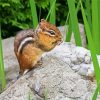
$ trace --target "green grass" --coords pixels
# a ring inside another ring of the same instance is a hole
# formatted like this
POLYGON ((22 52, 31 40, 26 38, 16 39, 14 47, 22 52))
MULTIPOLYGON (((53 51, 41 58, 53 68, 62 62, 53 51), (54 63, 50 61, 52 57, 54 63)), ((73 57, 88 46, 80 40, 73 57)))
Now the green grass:
POLYGON ((100 84, 99 84, 96 89, 93 95, 92 100, 96 100, 99 93, 100 85, 100 84))
POLYGON ((56 2, 55 0, 54 4, 53 3, 54 0, 51 0, 50 3, 50 9, 51 7, 52 9, 51 13, 50 16, 50 23, 54 24, 55 26, 56 22, 56 12, 55 10, 56 6, 55 8, 56 4, 55 6, 56 2), (53 8, 52 8, 52 4, 53 4, 53 8))
POLYGON ((44 92, 44 100, 48 100, 48 92, 47 87, 44 92))
POLYGON ((71 20, 69 18, 69 21, 68 32, 66 32, 66 42, 70 42, 72 34, 72 29, 71 24, 71 20))
MULTIPOLYGON (((54 16, 54 14, 55 12, 53 11, 53 9, 55 10, 55 2, 57 1, 55 0, 52 2, 52 5, 50 6, 50 9, 46 17, 46 20, 48 20, 50 15, 51 14, 51 18, 52 18, 52 16, 54 16), (52 13, 52 14, 51 13, 52 13)), ((52 23, 54 23, 53 21, 55 20, 49 20, 52 21, 52 23)))
POLYGON ((75 4, 74 0, 67 0, 70 14, 70 18, 71 22, 72 30, 74 34, 76 45, 81 46, 82 46, 81 38, 80 35, 78 23, 77 14, 75 7, 75 4))
POLYGON ((38 24, 38 20, 36 8, 35 1, 33 0, 29 0, 30 2, 31 11, 33 24, 33 27, 36 28, 38 24))
MULTIPOLYGON (((70 42, 72 34, 72 29, 71 20, 69 14, 69 12, 65 23, 66 26, 68 23, 68 18, 69 20, 68 33, 66 28, 66 42, 70 42)), ((80 8, 80 2, 78 2, 76 9, 76 14, 77 14, 80 8)))
POLYGON ((2 46, 1 31, 1 25, 0 27, 0 77, 1 87, 2 85, 1 89, 3 90, 4 89, 6 85, 6 81, 4 69, 3 57, 2 46))
POLYGON ((96 53, 99 54, 100 54, 100 10, 99 12, 100 8, 100 3, 99 5, 100 1, 100 0, 92 0, 92 32, 93 38, 95 45, 96 53))
POLYGON ((28 96, 28 100, 31 100, 31 95, 29 91, 28 96))
POLYGON ((92 23, 91 10, 91 0, 86 0, 86 8, 85 13, 86 11, 87 18, 89 25, 91 31, 92 29, 92 23))
MULTIPOLYGON (((95 48, 95 44, 93 40, 92 36, 88 22, 86 18, 84 10, 82 5, 81 0, 80 1, 81 5, 81 9, 84 23, 84 25, 86 32, 87 39, 89 44, 89 48, 90 50, 93 63, 94 67, 95 75, 97 83, 97 85, 99 88, 98 89, 100 93, 99 81, 100 83, 100 75, 99 77, 100 73, 100 69, 99 64, 97 58, 96 49, 95 48)), ((96 99, 97 98, 93 99, 96 100, 96 99)), ((94 94, 96 95, 97 93, 94 94)), ((94 98, 95 97, 97 96, 94 96, 94 98)))

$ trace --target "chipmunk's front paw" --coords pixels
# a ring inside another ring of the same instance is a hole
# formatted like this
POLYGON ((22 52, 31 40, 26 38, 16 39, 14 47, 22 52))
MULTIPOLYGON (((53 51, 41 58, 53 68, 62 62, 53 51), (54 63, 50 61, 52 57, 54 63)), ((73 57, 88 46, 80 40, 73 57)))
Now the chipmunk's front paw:
POLYGON ((43 60, 42 62, 41 60, 37 62, 37 65, 42 65, 43 64, 43 60))
POLYGON ((42 57, 37 63, 37 65, 42 65, 43 63, 42 57))

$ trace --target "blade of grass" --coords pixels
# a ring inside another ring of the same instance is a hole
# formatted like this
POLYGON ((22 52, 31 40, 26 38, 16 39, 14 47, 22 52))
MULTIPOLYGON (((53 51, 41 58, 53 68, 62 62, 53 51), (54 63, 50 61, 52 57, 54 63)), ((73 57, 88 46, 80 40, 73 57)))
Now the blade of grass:
POLYGON ((99 92, 100 86, 100 82, 96 89, 93 95, 92 100, 97 100, 97 96, 99 92))
POLYGON ((47 21, 49 17, 53 9, 53 8, 55 5, 56 0, 54 0, 51 7, 50 8, 50 9, 46 17, 46 19, 47 21))
POLYGON ((92 0, 86 0, 86 6, 87 18, 90 28, 90 31, 92 29, 92 25, 91 12, 91 2, 90 1, 92 0))
MULTIPOLYGON (((54 24, 55 26, 56 21, 56 17, 55 19, 56 13, 55 9, 56 3, 55 5, 56 2, 55 0, 54 5, 51 12, 50 17, 50 23, 54 24)), ((50 8, 51 8, 54 0, 51 0, 50 3, 50 8)))
MULTIPOLYGON (((66 42, 70 42, 72 33, 72 29, 71 22, 69 15, 69 12, 68 14, 65 25, 67 25, 68 20, 69 18, 69 20, 68 33, 66 30, 66 42)), ((80 2, 78 2, 76 10, 76 12, 77 14, 80 8, 80 2)))
POLYGON ((80 1, 78 1, 77 8, 76 7, 76 12, 77 14, 80 8, 80 1))
POLYGON ((34 0, 30 0, 31 13, 32 15, 33 27, 36 28, 38 24, 38 20, 36 8, 35 1, 34 0))
POLYGON ((71 22, 69 14, 69 11, 67 17, 65 24, 65 27, 66 37, 65 41, 68 42, 70 42, 71 37, 72 33, 71 22), (69 20, 68 32, 66 27, 67 26, 68 22, 68 21, 69 20))
POLYGON ((29 91, 28 96, 28 100, 31 100, 30 93, 29 91))
MULTIPOLYGON (((99 74, 100 76, 100 69, 97 58, 95 49, 95 45, 93 41, 91 33, 90 28, 85 15, 84 8, 83 8, 81 0, 80 0, 81 6, 82 15, 83 17, 84 25, 86 32, 87 39, 88 41, 91 54, 91 55, 93 62, 95 74, 97 83, 98 86, 99 84, 100 78, 99 74)), ((99 89, 100 91, 100 88, 99 89)))
POLYGON ((71 20, 69 18, 69 22, 68 31, 66 34, 66 42, 70 42, 72 33, 71 20))
POLYGON ((6 84, 6 80, 4 71, 4 67, 3 58, 2 45, 1 32, 1 24, 0 27, 0 76, 2 88, 2 90, 5 88, 6 84))
POLYGON ((78 23, 77 14, 75 9, 75 5, 74 0, 67 0, 68 2, 69 9, 71 21, 72 30, 74 34, 76 45, 81 46, 82 46, 81 38, 80 35, 78 23))
POLYGON ((100 21, 99 23, 100 19, 99 21, 100 16, 99 12, 100 14, 99 8, 100 10, 100 4, 99 6, 100 0, 92 0, 92 32, 93 38, 95 45, 96 53, 99 54, 100 54, 100 28, 99 30, 100 26, 100 21))
POLYGON ((48 100, 48 91, 49 90, 45 89, 44 94, 44 100, 48 100))
POLYGON ((99 52, 98 54, 100 54, 100 48, 100 44, 99 43, 100 43, 100 0, 98 0, 98 19, 99 17, 98 21, 99 27, 98 25, 99 28, 98 33, 99 31, 98 36, 98 41, 96 42, 99 42, 98 45, 99 46, 98 50, 99 48, 98 52, 99 52))

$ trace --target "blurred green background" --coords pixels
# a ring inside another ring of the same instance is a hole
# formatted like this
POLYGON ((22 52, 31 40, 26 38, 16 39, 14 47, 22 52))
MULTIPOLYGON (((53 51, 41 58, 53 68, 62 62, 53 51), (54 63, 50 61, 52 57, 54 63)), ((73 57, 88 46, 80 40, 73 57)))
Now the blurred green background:
MULTIPOLYGON (((2 33, 2 37, 3 39, 11 36, 14 36, 16 32, 22 29, 34 28, 33 27, 31 13, 30 7, 29 0, 0 0, 0 20, 2 32, 0 33, 2 33)), ((68 5, 66 1, 67 0, 57 0, 56 3, 56 24, 57 26, 61 26, 65 25, 65 22, 68 14, 69 8, 68 10, 68 5)), ((41 20, 39 19, 43 18, 45 19, 50 9, 50 0, 35 0, 37 10, 38 20, 41 20)), ((78 14, 78 18, 79 22, 83 23, 81 13, 81 11, 79 11, 78 14)), ((78 1, 79 0, 75 0, 75 4, 77 5, 78 1)), ((85 1, 86 0, 82 0, 83 4, 84 6, 85 1)), ((85 9, 85 6, 84 7, 85 9)))

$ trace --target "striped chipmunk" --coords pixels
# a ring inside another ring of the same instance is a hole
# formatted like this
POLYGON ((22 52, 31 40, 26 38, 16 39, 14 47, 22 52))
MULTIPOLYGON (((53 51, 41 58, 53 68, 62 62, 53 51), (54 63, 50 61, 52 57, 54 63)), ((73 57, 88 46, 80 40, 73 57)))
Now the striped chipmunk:
POLYGON ((38 25, 36 29, 35 30, 34 32, 32 29, 27 30, 23 30, 19 32, 18 33, 15 38, 14 43, 14 51, 18 61, 19 62, 20 70, 19 74, 22 75, 24 74, 33 68, 37 65, 43 53, 47 52, 53 49, 54 47, 62 42, 62 36, 60 32, 57 27, 51 24, 45 20, 43 19, 42 18, 38 25))

